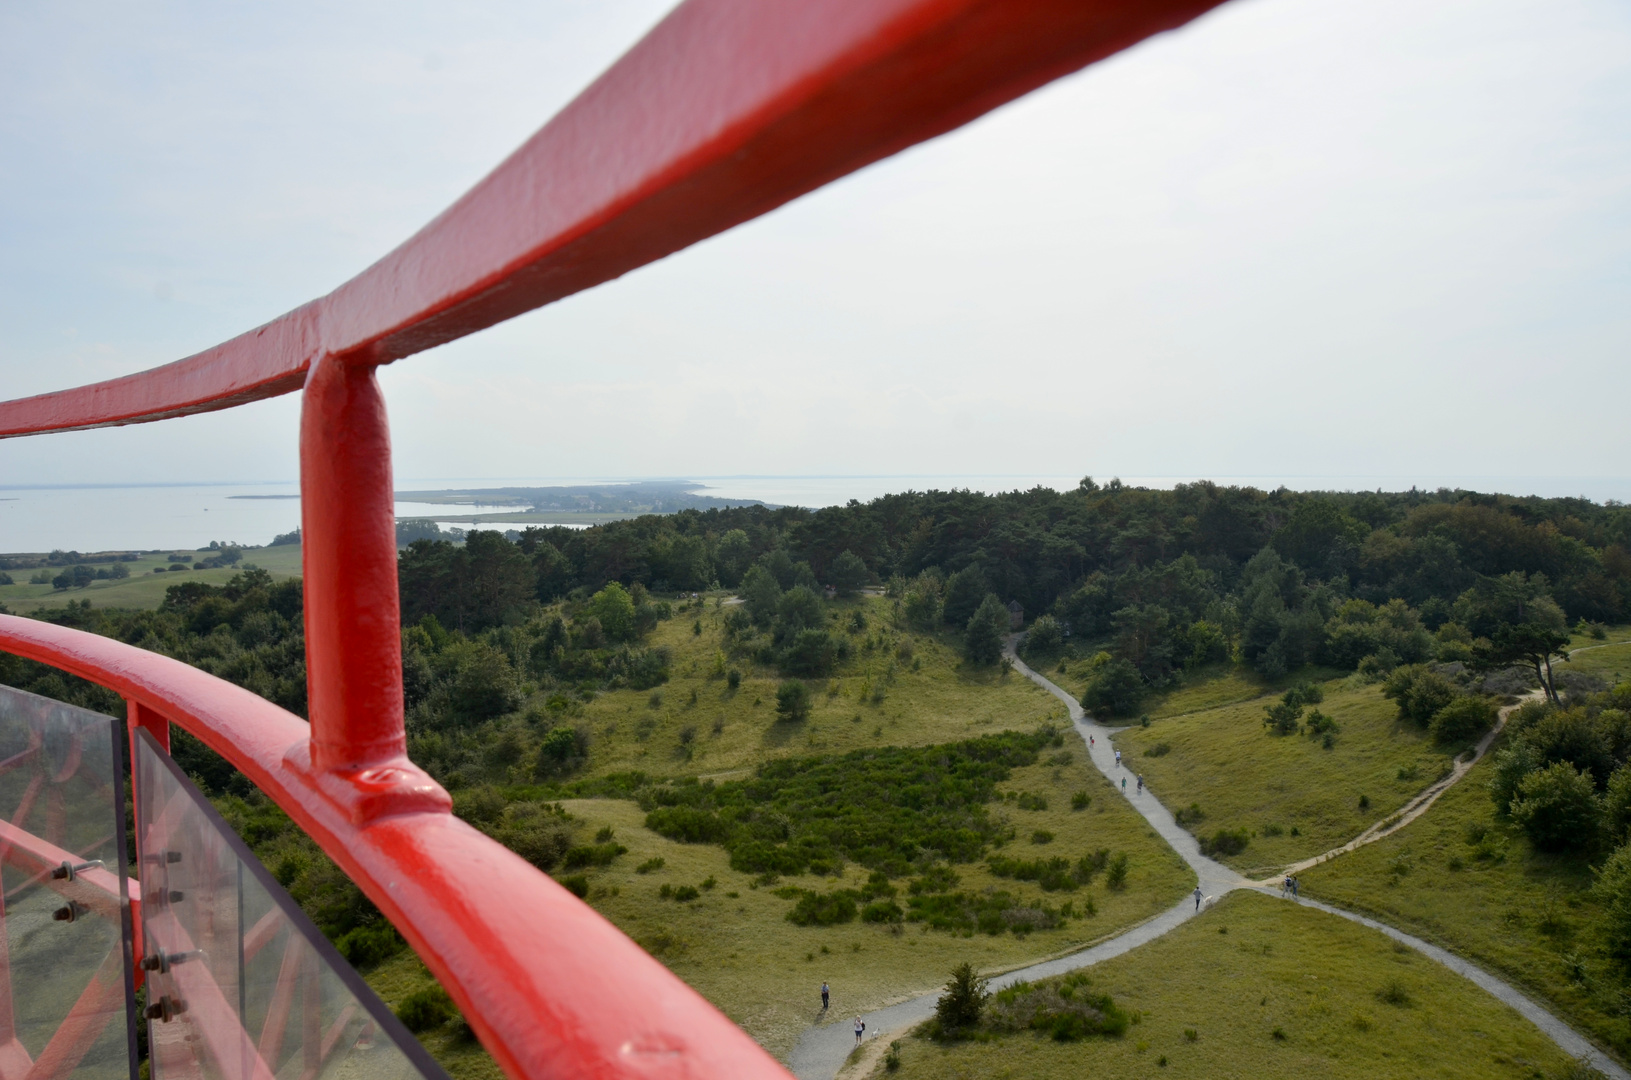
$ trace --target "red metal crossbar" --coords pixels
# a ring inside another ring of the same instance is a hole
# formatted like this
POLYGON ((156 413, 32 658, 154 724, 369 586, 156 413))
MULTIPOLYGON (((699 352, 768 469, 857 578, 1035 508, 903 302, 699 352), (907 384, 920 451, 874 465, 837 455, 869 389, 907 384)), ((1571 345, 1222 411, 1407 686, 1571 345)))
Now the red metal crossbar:
POLYGON ((1202 14, 1219 0, 688 0, 472 191, 401 246, 334 292, 202 354, 122 379, 0 404, 0 438, 158 420, 305 390, 300 434, 305 615, 311 724, 184 665, 81 633, 0 617, 0 647, 69 669, 126 695, 133 723, 163 737, 165 719, 181 723, 245 772, 349 872, 422 954, 510 1077, 785 1076, 748 1038, 598 916, 523 862, 450 816, 446 793, 405 758, 389 432, 374 369, 611 279, 754 217, 874 161, 949 130, 1060 76, 1202 14))

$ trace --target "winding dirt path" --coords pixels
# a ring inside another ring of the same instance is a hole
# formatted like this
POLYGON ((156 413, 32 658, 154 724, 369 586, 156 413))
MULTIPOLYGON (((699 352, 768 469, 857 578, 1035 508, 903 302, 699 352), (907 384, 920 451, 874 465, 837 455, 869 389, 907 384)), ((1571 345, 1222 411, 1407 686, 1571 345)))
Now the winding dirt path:
MULTIPOLYGON (((1060 974, 1124 954, 1188 921, 1225 893, 1245 887, 1273 894, 1284 876, 1382 839, 1420 817, 1444 792, 1464 778, 1490 748, 1519 702, 1502 710, 1495 727, 1478 743, 1472 756, 1455 764, 1451 773, 1422 792, 1400 812, 1371 827, 1346 845, 1289 867, 1271 879, 1257 882, 1201 854, 1196 840, 1151 793, 1119 788, 1128 802, 1167 841, 1196 874, 1204 899, 1199 905, 1189 895, 1172 908, 1084 950, 999 975, 990 981, 993 988, 1060 974)), ((1299 898, 1298 903, 1376 929, 1472 981, 1529 1020, 1565 1052, 1616 1080, 1631 1080, 1631 1074, 1560 1019, 1504 981, 1450 952, 1378 921, 1315 901, 1299 898)), ((1094 766, 1110 780, 1127 774, 1116 760, 1110 737, 1125 728, 1102 726, 1089 717, 1071 695, 1025 664, 1015 653, 1017 635, 1009 638, 1004 650, 1015 670, 1063 702, 1094 766)), ((789 1064, 798 1080, 834 1080, 856 1045, 849 1023, 834 1023, 808 1028, 790 1055, 789 1064)), ((870 1042, 881 1041, 932 1017, 938 992, 930 992, 863 1015, 870 1042)))

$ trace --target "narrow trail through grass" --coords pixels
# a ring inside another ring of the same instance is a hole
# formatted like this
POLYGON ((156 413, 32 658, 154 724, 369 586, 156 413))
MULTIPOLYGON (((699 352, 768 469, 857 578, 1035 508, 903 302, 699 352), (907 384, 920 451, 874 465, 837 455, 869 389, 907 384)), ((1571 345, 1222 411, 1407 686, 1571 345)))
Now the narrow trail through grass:
MULTIPOLYGON (((1200 854, 1197 842, 1151 793, 1137 791, 1124 797, 1196 872, 1203 896, 1192 905, 1188 899, 1154 919, 1085 951, 1006 974, 992 981, 994 989, 1016 981, 1043 978, 1103 962, 1162 937, 1212 906, 1222 895, 1243 888, 1269 895, 1267 888, 1200 854)), ((1394 940, 1467 979, 1519 1012, 1563 1051, 1617 1080, 1631 1080, 1631 1074, 1564 1022, 1503 981, 1447 951, 1374 920, 1312 901, 1300 901, 1301 905, 1382 931, 1394 940)), ((808 1029, 793 1052, 790 1064, 800 1080, 832 1080, 844 1066, 853 1048, 847 1026, 835 1024, 808 1029)), ((1072 723, 1089 747, 1090 761, 1114 783, 1126 774, 1114 757, 1109 738, 1118 731, 1095 723, 1068 693, 1024 664, 1014 653, 1014 639, 1009 640, 1006 651, 1016 670, 1066 704, 1072 723)), ((916 1025, 932 1015, 937 994, 929 994, 865 1016, 868 1031, 877 1039, 916 1025)), ((1416 818, 1467 772, 1494 740, 1481 742, 1477 758, 1436 786, 1441 789, 1416 810, 1416 818)), ((1355 839, 1347 850, 1356 850, 1396 831, 1391 821, 1383 821, 1369 840, 1355 839)))

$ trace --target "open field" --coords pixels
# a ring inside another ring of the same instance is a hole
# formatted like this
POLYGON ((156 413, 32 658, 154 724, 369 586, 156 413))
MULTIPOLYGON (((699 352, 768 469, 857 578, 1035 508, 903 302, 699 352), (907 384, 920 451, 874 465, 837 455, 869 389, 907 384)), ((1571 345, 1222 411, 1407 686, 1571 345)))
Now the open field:
POLYGON ((777 721, 775 705, 779 674, 745 659, 724 661, 724 669, 738 668, 744 676, 739 689, 732 692, 723 673, 715 674, 726 609, 683 610, 653 630, 648 644, 671 650, 671 681, 654 691, 617 690, 599 694, 584 706, 581 721, 592 735, 587 776, 636 768, 656 776, 733 777, 773 757, 841 752, 873 746, 913 746, 956 741, 1003 730, 1033 730, 1044 721, 1066 722, 1066 711, 1057 700, 1021 676, 965 666, 952 638, 897 632, 884 626, 888 602, 874 597, 831 604, 835 618, 844 623, 858 607, 868 615, 868 630, 850 635, 854 654, 830 680, 809 680, 814 694, 810 719, 797 725, 777 721))
POLYGON ((1582 672, 1601 676, 1613 684, 1631 676, 1631 625, 1608 627, 1606 640, 1598 640, 1582 634, 1571 635, 1570 650, 1577 650, 1566 665, 1558 665, 1561 670, 1582 672))
MULTIPOLYGON (((162 603, 167 587, 185 581, 196 581, 222 586, 245 565, 260 566, 278 579, 301 575, 301 549, 298 544, 272 547, 245 550, 242 562, 233 568, 154 573, 155 568, 169 565, 168 552, 157 555, 144 555, 137 561, 124 564, 130 569, 130 577, 122 580, 98 580, 85 587, 56 590, 49 584, 34 585, 26 583, 34 571, 25 570, 7 571, 17 584, 0 587, 0 603, 14 613, 27 614, 46 608, 65 606, 69 601, 89 601, 93 606, 135 609, 155 609, 162 603)), ((204 559, 208 553, 177 549, 177 553, 204 559)), ((64 567, 51 567, 52 575, 62 572, 64 567)), ((111 564, 93 564, 102 568, 111 564)))
POLYGON ((1428 814, 1390 837, 1307 871, 1301 876, 1306 895, 1370 914, 1482 965, 1536 998, 1586 1036, 1616 1051, 1622 1059, 1631 1054, 1631 1028, 1615 979, 1602 978, 1605 973, 1587 925, 1599 909, 1589 890, 1593 879, 1585 859, 1536 853, 1518 829, 1496 820, 1487 785, 1493 773, 1493 753, 1480 762, 1464 780, 1441 797, 1428 814))
POLYGON ((1142 772, 1155 793, 1174 811, 1198 805, 1205 817, 1190 828, 1198 835, 1243 828, 1253 835, 1245 852, 1221 860, 1240 870, 1265 872, 1336 847, 1393 813, 1450 767, 1450 760, 1417 725, 1398 720, 1396 704, 1383 697, 1379 685, 1348 688, 1339 680, 1324 683, 1325 701, 1317 707, 1341 726, 1328 750, 1320 738, 1305 735, 1273 736, 1263 726, 1263 699, 1155 721, 1147 729, 1135 726, 1114 737, 1133 773, 1142 772))
MULTIPOLYGON (((727 1013, 778 1056, 785 1056, 804 1027, 821 1019, 818 991, 823 979, 833 986, 833 1021, 932 990, 950 966, 969 958, 985 970, 1007 969, 1084 946, 1170 907, 1194 885, 1193 874, 1086 761, 1084 750, 1074 747, 1066 764, 1043 763, 1016 770, 1002 789, 1045 797, 1047 810, 1003 809, 1019 835, 1001 853, 1026 858, 1056 854, 1073 860, 1104 847, 1130 856, 1127 884, 1121 891, 1106 888, 1103 877, 1073 892, 1044 893, 1033 883, 995 878, 982 864, 956 865, 963 890, 1003 889, 1021 901, 1084 908, 1090 897, 1098 914, 1021 937, 1014 934, 964 936, 911 923, 797 927, 786 919, 793 903, 754 883, 755 875, 733 871, 723 847, 670 841, 643 827, 644 814, 634 803, 618 800, 568 800, 563 805, 595 831, 609 826, 629 851, 603 870, 589 872, 589 902, 727 1013), (702 885, 712 878, 715 884, 690 903, 660 899, 661 886, 702 885), (1086 788, 1093 796, 1087 810, 1071 811, 1070 794, 1086 788), (1034 830, 1051 831, 1056 839, 1043 846, 1028 842, 1034 830), (641 875, 636 868, 654 858, 663 860, 662 868, 641 875)), ((868 872, 851 864, 839 878, 790 877, 783 883, 821 892, 864 885, 868 872)))
POLYGON ((888 1074, 879 1062, 870 1075, 939 1080, 1076 1080, 1081 1076, 1239 1078, 1318 1076, 1330 1078, 1509 1078, 1564 1077, 1571 1063, 1545 1035, 1477 987, 1373 930, 1255 893, 1234 893, 1213 910, 1148 945, 1089 970, 1093 993, 1106 993, 1137 1019, 1124 1036, 1063 1043, 1028 1032, 945 1046, 914 1038, 903 1040, 900 1070, 888 1074))
MULTIPOLYGON (((1307 680, 1319 681, 1338 677, 1344 673, 1329 669, 1311 666, 1275 679, 1266 678, 1244 664, 1218 663, 1176 674, 1176 685, 1147 695, 1140 705, 1139 713, 1154 720, 1184 715, 1279 694, 1292 685, 1307 680)), ((1068 650, 1030 665, 1037 671, 1079 699, 1088 687, 1089 659, 1074 658, 1068 650)))

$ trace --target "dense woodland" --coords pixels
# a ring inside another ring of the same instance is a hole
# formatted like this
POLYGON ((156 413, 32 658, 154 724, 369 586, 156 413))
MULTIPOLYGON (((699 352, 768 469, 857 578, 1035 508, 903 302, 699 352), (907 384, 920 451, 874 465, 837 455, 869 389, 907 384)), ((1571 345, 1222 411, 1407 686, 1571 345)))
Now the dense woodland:
MULTIPOLYGON (((956 634, 973 664, 997 662, 1012 600, 1026 610, 1028 657, 1090 659, 1089 706, 1115 714, 1135 711, 1141 698, 1205 664, 1237 660, 1273 677, 1311 665, 1375 675, 1406 714, 1453 743, 1488 727, 1490 679, 1516 677, 1545 686, 1554 705, 1517 725, 1505 811, 1534 827, 1539 845, 1557 814, 1592 814, 1588 858, 1606 858, 1624 836, 1631 772, 1616 771, 1631 755, 1622 702, 1569 687, 1552 672, 1566 626, 1624 621, 1631 608, 1631 511, 1621 505, 1447 492, 1300 494, 1195 484, 1158 492, 1084 480, 1074 491, 908 493, 821 511, 751 507, 656 515, 580 530, 535 527, 513 536, 474 530, 461 543, 418 538, 400 553, 404 670, 412 756, 454 792, 459 813, 545 869, 569 869, 616 856, 609 843, 590 844, 549 803, 499 797, 495 784, 562 792, 587 759, 590 735, 574 721, 588 697, 611 688, 654 689, 668 679, 669 656, 647 642, 653 626, 701 607, 689 594, 716 587, 736 591, 713 674, 734 686, 754 664, 783 676, 777 711, 795 721, 809 696, 803 680, 822 676, 876 640, 861 611, 838 623, 826 597, 881 586, 898 627, 956 634)), ((174 584, 158 611, 117 611, 75 602, 38 616, 177 657, 305 714, 300 582, 273 582, 249 552, 229 585, 174 584)), ((176 754, 323 928, 359 963, 400 946, 361 894, 220 760, 182 736, 176 754)), ((739 807, 796 779, 768 773, 747 784, 705 789, 624 779, 622 793, 649 803, 659 832, 711 829, 740 862, 780 872, 818 871, 838 855, 894 874, 912 861, 899 853, 831 852, 820 828, 767 855, 739 807)), ((0 682, 118 714, 121 704, 109 692, 14 657, 0 654, 0 682)), ((1270 731, 1320 733, 1316 699, 1294 693, 1268 710, 1270 731)), ((897 915, 891 887, 879 882, 875 895, 811 899, 897 915)), ((1072 881, 1104 867, 1015 868, 1018 879, 1072 881)), ((1631 853, 1608 862, 1631 886, 1631 853)), ((985 918, 969 906, 947 924, 985 918)), ((832 769, 814 759, 789 768, 832 769)))

